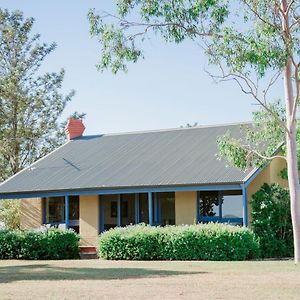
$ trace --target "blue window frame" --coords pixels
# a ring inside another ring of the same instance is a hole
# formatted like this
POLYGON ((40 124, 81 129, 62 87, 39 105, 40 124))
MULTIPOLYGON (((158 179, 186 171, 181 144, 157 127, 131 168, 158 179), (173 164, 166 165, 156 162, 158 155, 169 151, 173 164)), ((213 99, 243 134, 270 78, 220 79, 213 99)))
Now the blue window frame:
POLYGON ((243 198, 242 191, 236 190, 228 191, 204 191, 198 192, 198 198, 197 202, 198 212, 198 221, 204 223, 208 222, 212 222, 229 223, 237 225, 243 225, 243 198))
POLYGON ((46 197, 48 198, 44 198, 44 223, 47 224, 60 224, 65 222, 65 198, 63 197, 46 197))
POLYGON ((58 196, 56 197, 49 197, 43 198, 43 223, 48 224, 54 227, 58 227, 61 224, 66 224, 67 227, 70 227, 77 231, 79 230, 78 225, 79 227, 79 196, 68 196, 68 201, 66 202, 66 197, 62 196, 58 196), (66 212, 68 216, 66 221, 66 212), (68 206, 66 211, 66 203, 68 206))

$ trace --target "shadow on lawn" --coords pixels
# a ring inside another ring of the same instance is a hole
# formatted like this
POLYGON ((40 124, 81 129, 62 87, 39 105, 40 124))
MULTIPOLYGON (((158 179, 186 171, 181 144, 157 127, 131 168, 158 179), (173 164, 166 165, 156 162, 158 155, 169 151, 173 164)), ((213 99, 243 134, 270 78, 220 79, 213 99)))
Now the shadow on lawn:
POLYGON ((0 268, 0 283, 7 283, 16 281, 47 280, 108 280, 117 279, 121 280, 131 278, 162 277, 178 275, 195 274, 208 273, 206 272, 193 272, 183 271, 161 270, 138 268, 73 268, 54 266, 47 264, 33 264, 31 265, 5 266, 0 268))

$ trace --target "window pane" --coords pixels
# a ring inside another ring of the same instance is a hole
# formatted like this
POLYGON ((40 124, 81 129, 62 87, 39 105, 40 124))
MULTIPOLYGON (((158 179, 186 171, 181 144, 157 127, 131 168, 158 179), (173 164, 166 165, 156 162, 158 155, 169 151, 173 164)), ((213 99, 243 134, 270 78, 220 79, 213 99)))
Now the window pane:
POLYGON ((118 212, 118 205, 117 201, 111 201, 110 204, 111 202, 110 214, 111 218, 117 218, 118 212))
POLYGON ((141 193, 140 195, 139 193, 139 198, 140 216, 140 222, 146 223, 146 225, 149 221, 148 203, 148 194, 146 193, 141 193))
POLYGON ((158 195, 161 207, 161 225, 175 225, 175 193, 159 193, 159 195, 158 195))
POLYGON ((117 207, 118 195, 102 195, 101 197, 101 201, 103 201, 104 217, 104 229, 107 230, 111 228, 113 228, 117 226, 117 207))
POLYGON ((199 206, 200 212, 200 216, 207 217, 219 217, 219 192, 217 191, 203 191, 205 192, 200 192, 200 201, 199 206))
POLYGON ((46 223, 64 223, 64 212, 65 214, 64 205, 64 197, 50 197, 45 199, 46 211, 46 223))
POLYGON ((121 223, 123 227, 124 226, 135 223, 135 194, 122 194, 121 197, 121 213, 122 219, 121 223))
POLYGON ((243 202, 242 195, 231 195, 227 193, 226 194, 228 195, 223 195, 222 200, 223 204, 222 205, 222 217, 225 218, 242 218, 243 216, 243 202))
POLYGON ((69 196, 69 220, 79 220, 79 196, 69 196))

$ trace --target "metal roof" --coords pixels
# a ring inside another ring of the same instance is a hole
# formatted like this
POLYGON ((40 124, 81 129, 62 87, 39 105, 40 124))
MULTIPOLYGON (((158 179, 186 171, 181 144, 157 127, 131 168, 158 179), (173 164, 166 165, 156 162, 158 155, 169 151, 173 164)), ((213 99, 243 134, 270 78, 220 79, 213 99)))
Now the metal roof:
POLYGON ((216 141, 218 137, 230 131, 233 136, 241 137, 240 124, 222 125, 141 132, 92 136, 84 136, 70 141, 1 184, 0 189, 0 197, 6 194, 18 193, 90 189, 106 189, 138 187, 153 187, 195 185, 224 184, 242 183, 252 171, 245 172, 233 167, 227 167, 225 161, 217 160, 216 155, 218 151, 216 141))

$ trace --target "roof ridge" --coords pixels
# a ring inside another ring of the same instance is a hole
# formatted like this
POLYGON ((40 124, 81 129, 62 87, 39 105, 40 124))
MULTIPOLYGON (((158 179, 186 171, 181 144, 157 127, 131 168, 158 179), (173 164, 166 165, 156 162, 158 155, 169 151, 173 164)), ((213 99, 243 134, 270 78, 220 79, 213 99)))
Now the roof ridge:
POLYGON ((82 138, 86 137, 109 136, 126 135, 135 134, 143 134, 159 132, 164 132, 175 131, 186 130, 201 129, 218 127, 222 127, 238 125, 245 125, 253 123, 250 121, 245 121, 243 122, 238 122, 228 123, 216 124, 202 125, 191 127, 182 127, 174 128, 158 129, 148 130, 134 131, 124 132, 114 133, 98 134, 82 136, 82 138))

